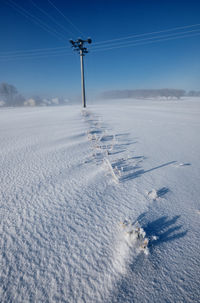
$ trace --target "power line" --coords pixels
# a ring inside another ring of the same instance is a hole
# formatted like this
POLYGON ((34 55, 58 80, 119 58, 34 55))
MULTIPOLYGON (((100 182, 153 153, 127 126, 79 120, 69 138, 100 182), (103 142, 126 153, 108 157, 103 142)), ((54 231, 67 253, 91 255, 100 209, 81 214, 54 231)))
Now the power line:
POLYGON ((73 34, 71 30, 66 29, 64 26, 59 23, 48 13, 43 9, 36 4, 33 0, 30 0, 31 3, 40 11, 50 19, 58 26, 63 30, 67 32, 68 32, 68 35, 70 32, 70 35, 73 34))
POLYGON ((195 33, 197 34, 188 35, 190 34, 186 35, 182 35, 175 37, 166 38, 166 39, 164 38, 152 41, 145 42, 139 43, 135 43, 127 45, 124 45, 112 47, 106 47, 102 49, 101 48, 97 49, 94 49, 94 52, 103 51, 111 50, 114 49, 118 49, 123 48, 136 46, 145 45, 158 42, 166 41, 170 40, 174 40, 183 38, 192 37, 200 35, 200 33, 195 33))
MULTIPOLYGON (((0 59, 1 61, 5 61, 17 59, 40 58, 45 58, 53 56, 68 55, 71 53, 67 52, 66 51, 67 47, 59 47, 57 48, 37 49, 24 51, 24 53, 22 52, 14 52, 0 53, 0 59)), ((150 44, 158 42, 173 40, 192 37, 200 35, 200 33, 196 33, 194 34, 184 34, 178 35, 175 37, 167 37, 167 35, 154 38, 154 40, 148 41, 144 41, 141 43, 139 42, 143 40, 139 40, 135 43, 127 44, 101 48, 97 48, 92 51, 94 53, 100 51, 104 51, 122 48, 128 47, 139 46, 150 44)))
POLYGON ((6 55, 9 54, 7 55, 23 54, 29 53, 46 52, 55 50, 59 50, 70 49, 66 46, 61 46, 63 47, 46 48, 32 49, 26 50, 10 51, 2 52, 1 51, 0 56, 2 55, 6 55))
POLYGON ((45 23, 22 7, 11 0, 7 0, 7 2, 6 3, 11 7, 24 16, 28 19, 32 21, 39 26, 44 30, 50 34, 53 35, 59 39, 63 41, 64 40, 65 42, 65 37, 63 36, 58 32, 54 29, 52 29, 49 25, 45 24, 45 23))
POLYGON ((99 41, 92 44, 94 45, 103 44, 115 41, 125 40, 133 38, 141 37, 143 36, 157 34, 171 31, 180 30, 188 28, 200 26, 200 24, 191 24, 193 25, 189 25, 178 27, 176 27, 164 30, 151 32, 140 34, 136 34, 132 35, 119 38, 112 39, 103 41, 99 41))
POLYGON ((54 3, 53 3, 49 0, 48 1, 52 7, 54 7, 55 10, 69 23, 70 23, 79 34, 83 35, 85 34, 81 31, 80 30, 75 24, 73 24, 71 20, 67 17, 56 7, 54 3))
POLYGON ((20 59, 36 59, 45 58, 61 56, 68 56, 72 54, 73 53, 67 53, 64 51, 60 52, 55 52, 49 53, 33 54, 17 56, 8 56, 0 57, 0 61, 8 61, 20 59))
MULTIPOLYGON (((46 52, 54 50, 67 49, 69 48, 66 46, 60 46, 62 47, 47 48, 31 49, 27 50, 23 50, 11 51, 1 52, 0 55, 6 55, 23 54, 30 53, 35 52, 33 53, 42 52, 46 52)), ((161 38, 167 37, 170 35, 163 35, 165 36, 160 36, 156 37, 146 38, 133 41, 127 41, 127 43, 131 43, 135 42, 148 40, 161 38)), ((106 48, 116 46, 114 45, 119 46, 123 43, 121 42, 112 42, 107 44, 110 44, 106 46, 106 48)), ((91 48, 94 49, 105 48, 105 46, 96 46, 91 48)), ((180 34, 183 34, 195 31, 199 31, 200 29, 196 29, 198 30, 186 31, 188 32, 183 32, 180 34)), ((154 35, 156 33, 166 32, 170 30, 166 30, 164 31, 160 31, 154 32, 154 35)), ((198 24, 194 25, 186 26, 184 28, 189 28, 189 27, 198 26, 198 24)), ((153 33, 147 33, 145 34, 141 34, 144 35, 153 34, 153 33)), ((180 33, 175 33, 173 34, 169 34, 172 35, 176 35, 180 33)), ((175 29, 179 28, 184 29, 182 28, 184 27, 178 27, 175 29)), ((135 35, 136 37, 141 36, 139 35, 135 35)), ((101 42, 97 42, 95 45, 101 42)), ((112 40, 106 40, 109 41, 114 41, 112 40)), ((115 38, 114 40, 116 40, 115 38)), ((124 46, 124 43, 123 44, 124 46)))
POLYGON ((38 52, 26 53, 12 54, 8 54, 0 55, 0 58, 14 57, 18 58, 16 57, 22 57, 26 56, 27 57, 31 56, 44 55, 50 55, 55 53, 59 54, 60 52, 61 54, 64 53, 68 54, 71 52, 65 52, 67 51, 60 49, 62 50, 57 50, 45 52, 38 52))
MULTIPOLYGON (((107 44, 109 45, 103 46, 96 46, 92 48, 93 52, 110 50, 128 47, 133 46, 137 46, 149 44, 157 42, 180 39, 181 38, 185 38, 189 37, 198 36, 200 33, 199 34, 200 29, 194 29, 194 30, 178 32, 166 35, 161 35, 152 37, 148 37, 143 39, 139 39, 131 41, 128 41, 124 43, 120 41, 119 42, 111 40, 108 41, 114 41, 107 44), (191 33, 197 33, 195 34, 190 35, 192 34, 191 33)), ((69 48, 66 46, 61 46, 63 47, 46 48, 32 49, 6 52, 2 52, 0 53, 0 57, 1 61, 4 60, 9 60, 27 58, 42 58, 41 56, 47 57, 50 56, 57 56, 65 54, 67 55, 69 54, 65 51, 69 48)), ((190 28, 199 25, 195 25, 185 26, 184 28, 190 28)), ((162 32, 166 32, 169 30, 164 30, 166 31, 159 31, 159 33, 162 32)), ((184 27, 179 27, 179 29, 184 29, 182 28, 184 27)), ((147 35, 148 33, 144 34, 147 35)))
MULTIPOLYGON (((117 42, 108 43, 108 46, 107 44, 106 48, 111 47, 117 47, 122 45, 123 46, 127 46, 132 45, 132 43, 138 42, 151 40, 165 38, 176 36, 180 34, 182 35, 195 32, 199 32, 200 30, 200 28, 194 30, 186 31, 178 33, 179 32, 166 35, 162 35, 158 36, 145 38, 141 39, 133 40, 134 41, 121 42, 115 43, 117 42)), ((93 50, 99 49, 101 48, 105 48, 104 44, 103 46, 96 46, 91 49, 93 50)))
MULTIPOLYGON (((69 48, 66 46, 60 46, 62 47, 46 48, 32 49, 26 50, 10 51, 2 52, 1 51, 0 56, 12 55, 21 54, 37 53, 39 53, 46 52, 44 53, 51 52, 57 50, 66 50, 69 48)), ((132 45, 132 43, 149 40, 163 38, 171 36, 178 35, 178 33, 174 33, 174 34, 165 35, 156 37, 147 38, 130 41, 128 41, 126 45, 128 45, 128 43, 132 45)), ((123 43, 122 42, 112 45, 114 42, 107 46, 106 47, 106 48, 110 47, 119 46, 123 43)), ((105 48, 105 46, 97 46, 90 48, 93 50, 99 49, 101 48, 105 48)), ((199 31, 200 29, 196 29, 198 30, 187 31, 180 33, 183 34, 190 33, 195 31, 199 31)), ((123 44, 124 46, 124 43, 123 44)))

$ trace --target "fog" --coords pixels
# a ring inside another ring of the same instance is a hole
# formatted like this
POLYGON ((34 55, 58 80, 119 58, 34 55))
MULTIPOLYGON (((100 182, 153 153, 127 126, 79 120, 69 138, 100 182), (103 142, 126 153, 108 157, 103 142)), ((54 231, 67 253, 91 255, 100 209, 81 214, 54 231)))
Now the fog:
POLYGON ((19 93, 17 88, 14 85, 6 83, 0 83, 0 107, 4 107, 29 106, 33 107, 34 106, 51 106, 68 104, 70 102, 69 99, 62 97, 54 97, 56 96, 50 97, 46 97, 46 98, 36 95, 30 96, 27 98, 24 97, 23 94, 19 93))
MULTIPOLYGON (((4 82, 5 83, 0 83, 0 107, 12 107, 27 106, 31 107, 38 106, 54 106, 72 104, 76 103, 81 102, 81 96, 67 97, 59 97, 55 96, 49 97, 44 97, 37 95, 33 95, 26 98, 21 94, 15 86, 4 82)), ((154 98, 159 99, 180 99, 186 96, 195 97, 200 96, 200 91, 191 91, 187 92, 182 89, 178 89, 165 88, 161 89, 139 89, 131 90, 133 89, 117 90, 110 90, 102 92, 99 96, 94 99, 117 99, 124 98, 150 99, 154 98)), ((91 96, 87 96, 89 100, 91 96)))
POLYGON ((163 98, 168 99, 173 98, 180 99, 181 97, 188 96, 200 96, 200 91, 192 91, 186 92, 185 90, 181 89, 162 88, 164 89, 145 89, 127 90, 129 89, 123 90, 112 90, 106 91, 101 94, 102 99, 108 99, 129 98, 139 98, 143 99, 150 98, 163 98))

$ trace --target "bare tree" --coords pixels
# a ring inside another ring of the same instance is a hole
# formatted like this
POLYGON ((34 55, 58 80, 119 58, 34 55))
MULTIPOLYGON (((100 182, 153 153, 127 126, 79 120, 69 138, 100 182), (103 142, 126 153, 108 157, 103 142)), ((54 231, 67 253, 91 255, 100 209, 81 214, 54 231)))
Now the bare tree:
POLYGON ((24 100, 25 100, 23 96, 19 94, 15 86, 12 85, 7 83, 0 83, 0 96, 2 101, 4 101, 6 107, 7 106, 21 106, 24 104, 24 100))

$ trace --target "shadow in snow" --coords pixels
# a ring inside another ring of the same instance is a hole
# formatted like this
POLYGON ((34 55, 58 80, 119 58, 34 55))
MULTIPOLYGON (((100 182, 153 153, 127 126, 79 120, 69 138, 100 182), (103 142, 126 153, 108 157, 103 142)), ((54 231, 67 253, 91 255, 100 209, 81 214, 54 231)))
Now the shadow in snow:
MULTIPOLYGON (((113 174, 115 174, 118 181, 123 182, 139 177, 144 174, 164 167, 173 164, 177 161, 173 161, 165 163, 147 170, 142 169, 141 163, 146 159, 144 156, 132 156, 133 151, 128 148, 137 143, 129 138, 129 133, 110 134, 108 129, 105 124, 101 123, 100 119, 94 114, 88 111, 83 111, 84 120, 88 125, 88 138, 93 144, 93 156, 97 164, 103 164, 104 159, 108 159, 113 174)), ((163 188, 159 190, 158 196, 161 197, 168 192, 166 188, 163 188)))
MULTIPOLYGON (((177 222, 180 217, 179 215, 170 218, 167 216, 163 216, 151 222, 147 222, 147 223, 142 225, 146 233, 146 236, 150 239, 149 244, 150 247, 154 247, 163 243, 166 242, 172 241, 183 237, 187 234, 187 231, 181 231, 182 227, 182 225, 177 225, 177 222), (153 237, 156 236, 156 238, 153 237)), ((142 216, 138 217, 138 222, 145 220, 145 214, 142 216)))
POLYGON ((129 137, 130 133, 123 133, 115 134, 109 133, 109 128, 99 120, 98 116, 88 111, 83 111, 84 121, 88 124, 88 128, 87 135, 88 133, 88 138, 93 144, 93 156, 98 164, 102 164, 104 159, 109 159, 111 167, 121 173, 135 170, 141 168, 137 165, 144 157, 130 157, 130 151, 127 149, 137 142, 133 142, 129 137), (131 159, 135 161, 134 166, 131 164, 134 164, 130 162, 131 159), (116 159, 120 154, 122 159, 116 159), (124 156, 126 152, 128 155, 124 156))
POLYGON ((139 177, 144 174, 158 169, 162 168, 166 166, 171 165, 177 162, 178 161, 170 161, 172 162, 168 162, 155 167, 147 170, 141 169, 126 175, 122 176, 120 180, 123 181, 125 181, 133 179, 139 177))
POLYGON ((179 221, 180 215, 175 216, 171 218, 167 216, 162 216, 155 220, 151 221, 145 221, 149 219, 147 219, 148 214, 147 212, 140 215, 137 220, 142 227, 146 233, 146 236, 149 240, 148 248, 150 253, 147 259, 144 254, 140 253, 133 261, 130 265, 130 270, 136 272, 134 273, 143 271, 145 262, 149 260, 151 265, 158 270, 160 261, 161 263, 164 261, 161 261, 162 255, 155 253, 157 252, 153 250, 162 244, 166 243, 181 239, 181 238, 185 237, 188 231, 187 230, 183 230, 183 226, 177 222, 179 221))
POLYGON ((178 166, 191 166, 191 163, 183 163, 182 165, 182 163, 178 166))
POLYGON ((164 188, 160 188, 157 192, 158 199, 159 198, 161 198, 165 195, 170 191, 167 187, 162 187, 164 188))
POLYGON ((128 302, 126 303, 138 302, 138 288, 137 277, 141 277, 145 280, 148 280, 150 275, 157 276, 161 265, 163 268, 163 262, 165 262, 166 255, 158 254, 153 249, 158 247, 158 246, 171 241, 179 240, 187 235, 187 231, 182 230, 182 225, 177 223, 181 216, 178 215, 171 218, 167 216, 162 216, 157 219, 152 221, 148 221, 147 215, 151 215, 147 212, 141 214, 137 219, 140 225, 145 229, 146 235, 149 239, 149 255, 147 256, 142 253, 137 255, 133 255, 130 259, 129 265, 127 269, 128 274, 126 276, 122 276, 116 284, 115 288, 112 292, 110 302, 121 303, 128 302), (153 240, 153 236, 157 236, 157 240, 153 240))
POLYGON ((136 169, 140 168, 139 163, 143 161, 146 158, 142 156, 138 156, 136 157, 131 157, 118 159, 112 162, 112 166, 115 167, 116 167, 122 171, 123 171, 123 173, 130 171, 136 170, 136 169), (133 164, 134 162, 134 166, 133 164))

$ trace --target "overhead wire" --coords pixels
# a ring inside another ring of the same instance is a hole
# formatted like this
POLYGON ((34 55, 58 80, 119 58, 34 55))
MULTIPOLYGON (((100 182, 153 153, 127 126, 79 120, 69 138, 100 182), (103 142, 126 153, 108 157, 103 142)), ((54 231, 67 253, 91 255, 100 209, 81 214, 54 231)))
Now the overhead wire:
MULTIPOLYGON (((21 54, 43 52, 53 51, 56 50, 69 49, 69 47, 67 46, 62 46, 60 47, 46 48, 32 49, 24 50, 10 51, 2 52, 1 51, 0 56, 9 55, 21 54)), ((131 43, 141 41, 156 39, 160 38, 164 38, 170 36, 176 35, 180 34, 178 32, 172 34, 152 37, 148 38, 140 39, 131 41, 127 41, 127 43, 131 43)), ((108 43, 108 45, 104 46, 95 46, 91 45, 91 49, 93 50, 99 48, 111 47, 116 46, 120 46, 124 42, 118 42, 117 44, 114 42, 110 42, 112 43, 108 43)), ((196 29, 196 30, 187 31, 180 33, 183 34, 199 31, 200 29, 196 29)), ((147 35, 148 35, 148 33, 144 34, 147 35)), ((187 28, 189 27, 188 25, 187 28)), ((162 32, 164 32, 163 30, 162 32)))
POLYGON ((56 51, 49 53, 42 53, 30 54, 18 55, 4 56, 0 56, 0 61, 7 61, 20 59, 24 59, 45 58, 53 57, 58 56, 68 56, 74 54, 71 52, 67 52, 63 50, 64 51, 56 51))
POLYGON ((47 48, 31 49, 25 50, 9 51, 4 52, 0 52, 0 57, 1 55, 5 55, 9 54, 7 55, 23 54, 30 53, 35 52, 33 53, 42 52, 46 52, 54 50, 69 49, 69 47, 65 46, 60 46, 62 47, 47 48))
MULTIPOLYGON (((105 51, 115 49, 138 46, 150 44, 158 42, 173 40, 192 37, 200 35, 200 31, 199 33, 189 34, 182 34, 175 37, 167 37, 169 38, 160 37, 156 40, 146 41, 134 43, 127 45, 123 45, 112 47, 108 47, 96 49, 93 51, 92 49, 92 53, 95 53, 99 51, 105 51)), ((60 50, 60 51, 49 52, 45 53, 35 53, 17 55, 5 56, 0 56, 0 60, 2 61, 3 60, 5 61, 17 59, 36 58, 46 58, 51 57, 64 55, 68 55, 73 54, 72 52, 68 53, 64 50, 60 50)))
POLYGON ((107 40, 95 42, 94 41, 93 45, 103 44, 116 41, 125 40, 133 38, 136 38, 148 35, 158 34, 171 31, 182 30, 188 28, 190 28, 200 26, 200 24, 191 24, 193 25, 189 25, 178 27, 174 27, 169 29, 158 31, 150 32, 139 34, 135 34, 118 38, 107 40))
POLYGON ((111 47, 117 47, 122 45, 123 46, 128 46, 133 44, 131 43, 134 43, 144 41, 153 40, 158 39, 171 37, 176 36, 181 34, 182 35, 195 32, 199 32, 200 30, 200 28, 194 30, 186 31, 178 33, 179 32, 166 35, 162 35, 151 37, 139 39, 125 42, 112 42, 105 46, 106 45, 95 46, 91 46, 91 50, 92 50, 111 47))
POLYGON ((58 9, 54 3, 51 2, 53 1, 47 0, 52 7, 54 7, 54 8, 67 22, 72 25, 75 30, 80 34, 84 36, 84 33, 73 23, 72 22, 69 18, 60 11, 60 9, 58 9))
POLYGON ((116 49, 131 47, 143 45, 145 45, 158 42, 166 41, 170 40, 174 40, 183 38, 187 38, 196 36, 200 35, 200 31, 199 33, 191 34, 182 35, 175 37, 164 38, 164 37, 161 39, 149 41, 143 42, 141 43, 137 42, 139 43, 134 43, 126 45, 122 45, 118 46, 108 47, 96 49, 94 49, 94 51, 91 50, 92 53, 95 52, 111 50, 116 49))
POLYGON ((61 47, 50 48, 32 49, 19 51, 1 52, 0 55, 0 59, 13 58, 30 57, 36 56, 39 55, 44 55, 59 54, 65 53, 68 54, 72 54, 71 50, 69 53, 69 47, 65 46, 61 47))
MULTIPOLYGON (((165 41, 178 39, 188 37, 198 36, 200 33, 200 28, 194 29, 187 31, 183 30, 183 29, 196 27, 200 25, 200 24, 195 24, 179 27, 173 28, 166 30, 159 31, 142 34, 135 35, 123 37, 123 38, 107 40, 108 41, 107 45, 98 45, 98 42, 93 44, 90 49, 92 52, 103 51, 129 47, 136 46, 165 41), (133 37, 140 37, 147 36, 155 35, 152 37, 148 37, 140 39, 133 39, 133 37), (171 31, 177 31, 173 33, 161 35, 157 34, 170 32, 171 31), (122 40, 128 40, 123 42, 122 40)), ((44 48, 24 50, 13 51, 0 53, 0 60, 6 60, 24 58, 38 58, 42 56, 46 57, 51 56, 57 56, 65 54, 67 55, 66 50, 70 48, 66 46, 62 46, 60 47, 48 48, 44 48)), ((33 4, 34 4, 34 0, 30 0, 33 4)), ((13 0, 9 0, 7 1, 13 2, 13 0)))
POLYGON ((33 5, 34 6, 45 15, 51 20, 59 27, 64 31, 71 35, 71 34, 74 35, 74 33, 70 30, 66 28, 61 24, 56 21, 52 16, 43 9, 32 0, 29 0, 33 5))
MULTIPOLYGON (((6 61, 11 60, 17 59, 36 58, 45 58, 63 55, 67 55, 74 54, 71 52, 66 52, 65 49, 57 50, 49 52, 40 52, 34 53, 20 54, 6 55, 0 56, 0 60, 6 61)), ((161 38, 160 36, 159 39, 155 40, 139 42, 133 43, 126 45, 122 45, 118 46, 101 48, 97 49, 91 50, 92 53, 95 53, 99 51, 105 51, 110 50, 123 48, 130 47, 145 45, 154 43, 159 42, 173 40, 192 37, 200 35, 200 31, 199 33, 189 34, 183 34, 173 37, 164 38, 167 36, 161 38)))
POLYGON ((18 4, 17 4, 12 0, 7 0, 6 3, 11 7, 17 11, 28 19, 30 20, 39 26, 44 30, 55 37, 57 37, 59 40, 66 41, 66 38, 61 34, 53 28, 52 28, 47 24, 43 21, 42 21, 37 17, 32 14, 24 8, 18 4))

